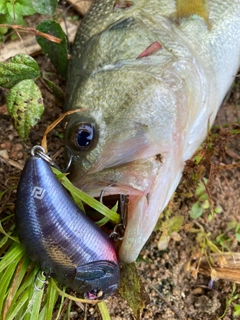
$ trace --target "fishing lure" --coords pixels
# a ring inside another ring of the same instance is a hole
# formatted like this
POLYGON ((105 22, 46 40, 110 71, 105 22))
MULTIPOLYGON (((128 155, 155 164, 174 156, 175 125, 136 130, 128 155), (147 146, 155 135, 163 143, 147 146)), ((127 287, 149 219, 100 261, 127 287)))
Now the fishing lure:
POLYGON ((119 282, 119 267, 115 248, 112 240, 86 216, 73 201, 51 170, 52 161, 44 152, 43 148, 39 146, 35 146, 31 151, 31 157, 27 160, 18 185, 16 207, 16 217, 17 229, 20 241, 30 258, 38 264, 44 273, 54 278, 60 283, 83 295, 86 299, 104 299, 116 290, 119 282))

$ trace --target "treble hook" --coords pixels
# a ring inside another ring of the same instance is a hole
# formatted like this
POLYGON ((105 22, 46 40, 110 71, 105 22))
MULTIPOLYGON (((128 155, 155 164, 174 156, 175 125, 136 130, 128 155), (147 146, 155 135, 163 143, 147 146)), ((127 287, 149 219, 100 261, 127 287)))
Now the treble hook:
POLYGON ((109 237, 113 238, 115 240, 123 240, 124 233, 125 231, 127 220, 127 211, 128 195, 120 194, 120 198, 119 203, 120 201, 120 207, 121 223, 120 223, 116 225, 115 226, 113 230, 110 234, 109 237))
POLYGON ((50 271, 47 272, 49 273, 45 273, 45 271, 44 271, 40 269, 39 269, 35 277, 34 282, 34 288, 39 291, 42 291, 50 276, 50 271), (40 282, 42 285, 40 288, 37 283, 38 282, 40 282), (41 276, 43 279, 40 278, 40 274, 41 276))
POLYGON ((127 220, 127 215, 128 203, 129 199, 128 195, 120 194, 120 208, 121 220, 123 228, 124 229, 126 228, 127 220))
POLYGON ((109 237, 116 241, 117 240, 121 240, 119 241, 123 240, 124 232, 124 228, 122 223, 120 223, 116 225, 115 226, 113 230, 110 234, 109 237))
MULTIPOLYGON (((115 240, 122 240, 126 226, 127 218, 127 208, 128 196, 123 194, 118 195, 120 196, 119 202, 120 204, 120 209, 121 223, 120 223, 116 225, 115 226, 113 230, 110 234, 109 237, 113 238, 115 240)), ((107 188, 114 185, 115 184, 109 184, 102 189, 100 195, 100 202, 103 203, 103 196, 107 188)))
POLYGON ((106 190, 110 187, 114 185, 113 183, 111 184, 109 184, 102 189, 100 194, 100 198, 99 200, 103 205, 103 196, 106 190))
POLYGON ((70 157, 69 156, 69 161, 65 169, 63 170, 60 169, 60 168, 46 152, 45 154, 45 149, 41 146, 37 145, 33 147, 32 147, 31 151, 31 155, 34 156, 38 156, 48 163, 52 166, 54 167, 63 173, 66 173, 69 169, 71 165, 73 156, 72 153, 71 149, 67 146, 66 146, 68 150, 70 157))

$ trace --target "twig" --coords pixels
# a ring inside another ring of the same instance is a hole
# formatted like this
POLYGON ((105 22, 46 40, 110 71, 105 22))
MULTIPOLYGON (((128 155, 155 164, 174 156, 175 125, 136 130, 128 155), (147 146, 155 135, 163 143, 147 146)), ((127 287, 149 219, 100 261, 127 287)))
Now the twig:
MULTIPOLYGON (((62 304, 62 309, 59 317, 58 318, 58 319, 62 317, 66 310, 70 301, 69 299, 65 299, 62 304)), ((57 319, 56 318, 58 314, 59 310, 56 310, 54 314, 53 315, 53 319, 57 319)))
POLYGON ((160 296, 161 300, 165 302, 170 309, 174 312, 179 319, 183 319, 181 315, 179 313, 166 299, 160 292, 160 291, 155 288, 148 279, 144 279, 147 281, 147 285, 150 287, 160 296))
POLYGON ((62 39, 56 37, 39 31, 33 28, 20 26, 21 25, 16 25, 0 24, 0 27, 12 28, 13 29, 18 30, 22 32, 28 33, 40 36, 45 38, 50 41, 57 43, 61 43, 62 39))
POLYGON ((41 145, 45 150, 45 152, 48 152, 47 143, 47 134, 58 124, 68 115, 73 114, 71 113, 82 112, 88 109, 84 108, 83 108, 81 109, 70 110, 66 112, 60 116, 53 122, 47 127, 44 133, 43 137, 41 141, 41 145))
POLYGON ((15 167, 20 170, 22 171, 24 166, 13 160, 9 159, 5 159, 4 157, 0 156, 0 159, 9 165, 15 167))
POLYGON ((87 320, 87 314, 88 306, 89 305, 85 304, 84 313, 84 319, 82 320, 87 320))
POLYGON ((6 300, 3 312, 3 319, 5 319, 7 312, 11 304, 11 302, 16 290, 16 286, 19 279, 20 270, 21 270, 24 258, 25 257, 23 257, 18 264, 16 270, 15 269, 15 274, 7 297, 6 300))
POLYGON ((211 194, 210 193, 207 185, 202 177, 201 176, 201 181, 204 186, 208 196, 211 208, 212 211, 214 209, 213 202, 211 198, 211 194))
MULTIPOLYGON (((26 53, 26 49, 28 53, 28 54, 32 56, 34 56, 40 53, 41 52, 41 48, 32 34, 27 34, 22 38, 23 44, 22 46, 21 43, 22 43, 19 39, 10 41, 3 43, 0 47, 0 61, 4 61, 17 54, 22 53, 26 53)), ((69 21, 67 21, 67 29, 69 33, 69 42, 73 42, 77 28, 78 27, 69 21)), ((66 29, 62 20, 60 24, 64 32, 66 32, 66 29)))
POLYGON ((230 170, 235 168, 240 167, 240 163, 236 163, 227 165, 228 164, 221 163, 219 167, 220 170, 230 170))
POLYGON ((64 152, 65 148, 63 147, 62 147, 52 155, 52 158, 55 162, 56 157, 57 158, 64 152))

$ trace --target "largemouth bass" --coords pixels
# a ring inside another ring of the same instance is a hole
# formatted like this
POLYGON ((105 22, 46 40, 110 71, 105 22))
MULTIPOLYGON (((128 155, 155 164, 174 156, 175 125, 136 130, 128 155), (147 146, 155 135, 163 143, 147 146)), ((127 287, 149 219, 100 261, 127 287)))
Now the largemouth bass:
POLYGON ((105 195, 122 194, 129 195, 127 227, 119 253, 120 259, 126 262, 134 261, 152 232, 160 214, 169 201, 180 181, 186 160, 190 158, 206 137, 208 125, 212 125, 219 107, 237 72, 240 62, 240 0, 183 1, 167 0, 144 0, 132 1, 98 0, 92 7, 81 24, 76 37, 70 65, 67 92, 67 110, 81 108, 85 110, 70 116, 66 131, 66 145, 72 149, 73 157, 70 177, 75 185, 96 198, 106 186, 105 195))

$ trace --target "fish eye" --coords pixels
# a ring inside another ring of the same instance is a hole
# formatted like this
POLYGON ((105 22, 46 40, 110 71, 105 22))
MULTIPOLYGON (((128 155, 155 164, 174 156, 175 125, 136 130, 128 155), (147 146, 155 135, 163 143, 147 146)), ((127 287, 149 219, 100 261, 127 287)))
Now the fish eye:
POLYGON ((71 141, 74 148, 75 149, 80 151, 84 151, 90 149, 92 146, 94 141, 95 133, 94 127, 92 124, 84 123, 79 123, 79 124, 75 126, 72 132, 72 134, 71 141))

